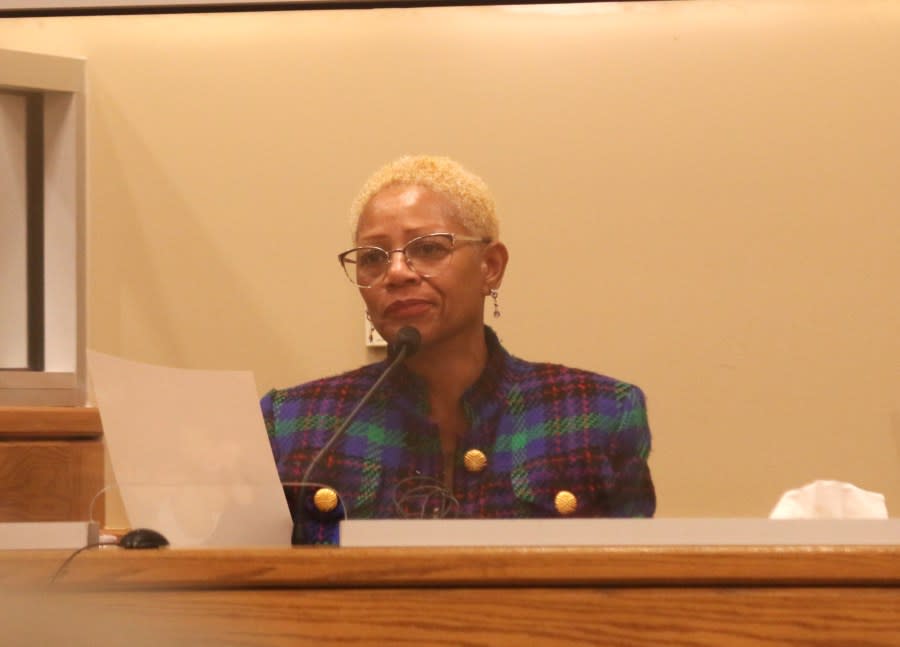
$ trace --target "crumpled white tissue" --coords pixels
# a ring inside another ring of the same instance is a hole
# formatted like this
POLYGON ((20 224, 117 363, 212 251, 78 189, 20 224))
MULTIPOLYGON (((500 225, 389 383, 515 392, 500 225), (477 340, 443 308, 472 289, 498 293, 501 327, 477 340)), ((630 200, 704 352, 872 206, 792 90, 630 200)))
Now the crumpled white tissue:
POLYGON ((800 488, 785 492, 770 514, 769 519, 888 519, 888 514, 883 494, 864 490, 850 483, 831 480, 816 480, 800 488))

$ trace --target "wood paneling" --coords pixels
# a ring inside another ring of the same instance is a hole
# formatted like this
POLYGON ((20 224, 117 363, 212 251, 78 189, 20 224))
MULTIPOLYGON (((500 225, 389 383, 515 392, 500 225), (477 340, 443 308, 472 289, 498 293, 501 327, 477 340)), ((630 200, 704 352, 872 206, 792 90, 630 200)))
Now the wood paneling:
MULTIPOLYGON (((91 499, 103 488, 103 447, 99 441, 9 441, 0 443, 0 490, 3 494, 0 504, 0 521, 72 521, 88 519, 91 499)), ((103 502, 99 500, 94 506, 96 520, 102 521, 103 502)))
MULTIPOLYGON (((436 645, 477 647, 509 645, 612 646, 631 645, 697 647, 789 646, 793 647, 896 646, 899 639, 896 591, 884 589, 750 589, 718 588, 686 589, 666 587, 642 589, 474 588, 467 589, 237 590, 81 594, 75 601, 71 595, 43 596, 31 606, 32 621, 26 630, 29 638, 54 629, 38 621, 59 621, 59 615, 71 624, 67 640, 96 636, 99 627, 112 635, 102 641, 104 645, 136 645, 124 638, 138 627, 164 645, 233 645, 268 647, 307 645, 436 645)), ((5 637, 15 636, 4 621, 5 637)))
MULTIPOLYGON (((24 407, 0 409, 0 521, 75 521, 88 519, 91 500, 104 486, 104 455, 99 414, 96 409, 85 408, 24 407)), ((94 505, 94 519, 101 522, 104 518, 104 503, 101 495, 94 505)))

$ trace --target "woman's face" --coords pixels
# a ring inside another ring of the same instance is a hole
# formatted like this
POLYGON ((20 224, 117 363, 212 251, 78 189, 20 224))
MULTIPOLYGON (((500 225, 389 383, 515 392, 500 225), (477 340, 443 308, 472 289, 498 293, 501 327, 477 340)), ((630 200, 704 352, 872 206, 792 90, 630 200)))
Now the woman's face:
MULTIPOLYGON (((485 244, 458 242, 448 264, 434 277, 423 277, 410 268, 401 253, 392 253, 386 273, 370 287, 360 289, 373 325, 386 340, 393 340, 398 330, 406 325, 418 328, 426 347, 481 330, 483 323, 483 301, 490 288, 490 263, 485 261, 485 244)), ((470 236, 456 216, 452 204, 439 194, 424 187, 402 185, 387 187, 370 200, 361 214, 357 231, 357 246, 376 246, 389 251, 401 248, 416 237, 441 232, 470 236)))

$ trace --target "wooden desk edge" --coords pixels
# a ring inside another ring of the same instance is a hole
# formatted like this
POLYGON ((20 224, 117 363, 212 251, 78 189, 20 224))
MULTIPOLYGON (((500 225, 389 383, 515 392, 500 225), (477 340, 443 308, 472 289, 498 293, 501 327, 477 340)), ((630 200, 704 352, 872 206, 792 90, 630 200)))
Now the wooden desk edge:
MULTIPOLYGON (((55 587, 100 590, 139 589, 256 589, 281 588, 525 587, 587 586, 600 587, 695 586, 859 586, 900 587, 900 546, 631 547, 516 548, 314 548, 172 549, 129 551, 113 547, 87 551, 77 556, 58 577, 55 587)), ((0 587, 44 586, 72 551, 0 551, 0 587)))

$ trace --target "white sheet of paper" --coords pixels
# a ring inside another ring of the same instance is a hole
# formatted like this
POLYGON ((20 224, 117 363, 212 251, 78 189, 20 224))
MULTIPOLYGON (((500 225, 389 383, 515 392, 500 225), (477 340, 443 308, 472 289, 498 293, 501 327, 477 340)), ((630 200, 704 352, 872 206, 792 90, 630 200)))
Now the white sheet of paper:
POLYGON ((132 527, 148 527, 163 533, 174 547, 203 546, 290 546, 292 522, 266 434, 253 377, 251 372, 178 369, 144 364, 88 350, 88 369, 116 482, 132 527))

